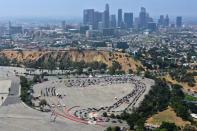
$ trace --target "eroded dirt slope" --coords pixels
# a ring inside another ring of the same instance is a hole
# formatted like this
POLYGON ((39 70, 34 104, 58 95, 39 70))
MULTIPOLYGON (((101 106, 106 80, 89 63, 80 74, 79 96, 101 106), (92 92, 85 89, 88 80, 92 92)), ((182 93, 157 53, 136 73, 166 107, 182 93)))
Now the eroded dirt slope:
POLYGON ((46 61, 52 57, 56 60, 57 60, 57 62, 62 60, 64 58, 68 58, 73 61, 76 62, 82 61, 82 60, 89 63, 90 62, 99 61, 97 62, 102 62, 108 65, 109 68, 111 66, 113 61, 115 61, 119 62, 122 66, 122 70, 126 71, 126 72, 130 69, 134 70, 132 71, 137 71, 137 68, 141 66, 142 67, 141 63, 137 61, 135 61, 131 56, 130 58, 129 54, 119 52, 115 52, 111 53, 106 51, 102 51, 88 50, 82 51, 72 50, 70 51, 1 51, 0 53, 0 57, 4 56, 10 60, 14 60, 14 58, 17 62, 22 63, 35 62, 41 59, 46 61))

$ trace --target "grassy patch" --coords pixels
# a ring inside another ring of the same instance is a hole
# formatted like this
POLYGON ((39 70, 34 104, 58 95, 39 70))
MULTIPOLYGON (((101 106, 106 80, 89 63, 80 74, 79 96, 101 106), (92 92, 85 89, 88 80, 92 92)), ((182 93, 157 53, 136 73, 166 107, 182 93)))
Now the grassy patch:
POLYGON ((178 117, 174 111, 171 107, 167 107, 169 108, 161 112, 159 112, 151 117, 147 119, 146 123, 152 124, 155 125, 161 125, 163 121, 164 122, 175 123, 177 126, 182 127, 186 125, 186 124, 190 124, 190 122, 186 121, 185 121, 179 117, 178 117))
POLYGON ((189 95, 185 95, 185 100, 192 101, 197 101, 197 97, 196 97, 189 95))
MULTIPOLYGON (((197 82, 196 85, 194 87, 190 87, 187 83, 183 83, 182 81, 182 83, 172 79, 173 78, 169 75, 167 75, 160 78, 165 78, 166 81, 170 83, 175 84, 181 85, 184 89, 184 90, 188 92, 189 91, 193 92, 197 92, 197 82)), ((197 79, 197 77, 195 76, 196 81, 197 79)))

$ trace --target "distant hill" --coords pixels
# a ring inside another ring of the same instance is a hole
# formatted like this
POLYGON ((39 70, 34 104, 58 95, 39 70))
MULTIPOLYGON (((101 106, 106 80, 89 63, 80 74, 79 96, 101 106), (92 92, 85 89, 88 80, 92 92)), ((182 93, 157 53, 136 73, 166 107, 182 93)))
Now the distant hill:
POLYGON ((69 58, 71 61, 76 62, 84 61, 87 63, 95 62, 95 61, 104 63, 110 67, 112 66, 112 62, 115 61, 119 63, 122 67, 122 70, 126 72, 130 71, 128 70, 130 69, 135 72, 136 72, 138 67, 142 67, 142 64, 138 61, 134 60, 129 54, 120 52, 111 52, 105 51, 85 50, 80 51, 82 50, 59 51, 16 51, 8 50, 6 51, 1 51, 0 53, 0 57, 5 57, 9 60, 14 60, 16 61, 22 65, 29 62, 33 63, 39 60, 46 61, 50 58, 52 58, 56 60, 56 62, 60 62, 63 58, 69 58))

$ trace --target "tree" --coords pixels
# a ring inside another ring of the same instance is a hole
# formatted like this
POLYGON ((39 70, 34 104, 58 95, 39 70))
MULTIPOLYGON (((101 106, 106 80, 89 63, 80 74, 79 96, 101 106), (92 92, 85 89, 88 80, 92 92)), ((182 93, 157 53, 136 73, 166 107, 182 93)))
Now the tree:
POLYGON ((39 104, 41 111, 44 111, 44 107, 47 105, 47 101, 44 99, 42 99, 39 104))
POLYGON ((120 127, 116 126, 114 127, 109 127, 105 130, 108 131, 120 131, 120 127))
POLYGON ((132 68, 131 70, 130 68, 128 71, 129 74, 132 74, 133 72, 132 68))
POLYGON ((114 75, 115 73, 115 69, 113 67, 109 67, 109 73, 110 75, 114 75))
POLYGON ((197 130, 197 128, 193 126, 189 125, 186 125, 183 130, 184 131, 193 131, 197 130))
POLYGON ((51 55, 48 59, 48 61, 44 61, 43 63, 43 67, 46 69, 50 70, 52 72, 56 67, 56 61, 51 55))
POLYGON ((153 131, 169 131, 166 129, 156 129, 153 131))
POLYGON ((155 84, 149 92, 149 94, 145 96, 145 98, 142 102, 140 106, 140 107, 133 111, 133 113, 131 114, 124 112, 121 114, 121 118, 124 120, 126 120, 131 129, 134 129, 143 130, 145 121, 147 118, 156 113, 159 111, 162 111, 167 108, 170 100, 170 89, 168 85, 163 81, 159 79, 155 79, 155 84))
POLYGON ((115 115, 113 114, 110 115, 111 118, 115 118, 115 115))
POLYGON ((28 105, 32 106, 31 98, 29 94, 29 91, 31 87, 31 82, 28 81, 26 77, 22 76, 20 77, 21 91, 21 95, 20 96, 22 101, 28 105))
POLYGON ((113 61, 112 64, 112 68, 114 68, 114 70, 121 70, 122 66, 116 61, 113 61))
POLYGON ((112 127, 109 127, 105 130, 108 131, 112 131, 112 127))
POLYGON ((39 106, 46 106, 47 105, 47 101, 44 99, 42 99, 39 104, 39 106))
POLYGON ((41 82, 40 76, 38 75, 34 75, 33 80, 34 83, 41 82))
POLYGON ((171 97, 170 104, 171 106, 175 111, 178 116, 186 120, 189 120, 190 119, 189 115, 190 116, 188 111, 188 107, 185 105, 183 101, 184 101, 185 96, 182 90, 182 86, 178 85, 172 85, 171 97))
POLYGON ((162 122, 162 123, 159 129, 166 129, 168 131, 179 131, 179 127, 177 127, 174 123, 162 122))
POLYGON ((106 112, 104 112, 103 115, 103 117, 107 117, 108 116, 106 112))
POLYGON ((83 68, 79 66, 77 69, 77 74, 80 75, 83 73, 83 68))
POLYGON ((120 131, 120 127, 116 126, 117 127, 112 128, 112 131, 120 131))

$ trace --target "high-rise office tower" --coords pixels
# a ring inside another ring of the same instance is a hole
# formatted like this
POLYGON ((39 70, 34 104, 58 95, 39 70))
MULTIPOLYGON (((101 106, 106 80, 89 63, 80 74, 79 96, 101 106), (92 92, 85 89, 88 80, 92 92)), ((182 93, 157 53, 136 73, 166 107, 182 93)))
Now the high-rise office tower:
POLYGON ((98 24, 98 29, 101 30, 103 29, 103 22, 101 20, 98 24))
POLYGON ((146 8, 142 7, 141 8, 141 12, 146 12, 146 8))
POLYGON ((133 27, 135 28, 139 28, 139 17, 135 17, 134 20, 133 27))
POLYGON ((146 9, 143 7, 141 7, 141 10, 139 16, 139 26, 142 30, 143 29, 147 27, 147 16, 146 9))
POLYGON ((132 28, 133 24, 133 13, 124 13, 124 20, 125 26, 128 30, 128 28, 132 28))
POLYGON ((110 18, 109 8, 109 4, 106 4, 104 14, 103 22, 104 24, 104 28, 109 28, 110 18))
POLYGON ((122 9, 118 9, 118 27, 121 27, 123 22, 122 17, 122 9))
POLYGON ((116 28, 116 15, 111 15, 110 18, 110 27, 112 28, 116 28))
POLYGON ((94 25, 94 9, 85 9, 83 13, 83 21, 84 25, 94 25))
POLYGON ((102 20, 102 12, 95 11, 94 14, 94 26, 93 24, 94 28, 93 26, 94 29, 98 29, 99 22, 103 21, 102 20))
POLYGON ((179 15, 176 19, 176 27, 178 28, 182 27, 182 17, 180 16, 179 15))
POLYGON ((164 26, 164 20, 165 22, 164 15, 160 15, 160 17, 158 21, 158 25, 162 27, 164 26))
POLYGON ((152 32, 156 31, 157 29, 157 24, 153 22, 148 22, 147 25, 147 29, 152 32))
POLYGON ((165 18, 164 25, 165 27, 169 27, 170 21, 169 16, 167 14, 165 18))
POLYGON ((13 26, 11 22, 9 20, 9 34, 22 34, 23 33, 23 29, 22 26, 13 26))
POLYGON ((10 20, 9 22, 9 28, 13 27, 12 26, 12 24, 10 20))
POLYGON ((146 13, 146 25, 147 27, 147 23, 150 22, 154 22, 153 18, 151 17, 150 17, 149 13, 146 13))
POLYGON ((66 28, 66 22, 64 21, 62 21, 61 26, 64 31, 66 28))

